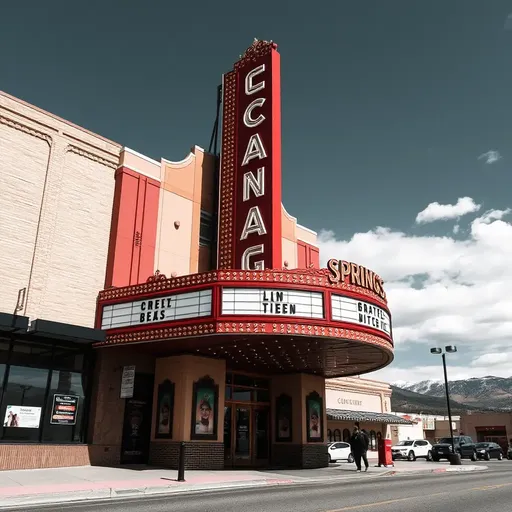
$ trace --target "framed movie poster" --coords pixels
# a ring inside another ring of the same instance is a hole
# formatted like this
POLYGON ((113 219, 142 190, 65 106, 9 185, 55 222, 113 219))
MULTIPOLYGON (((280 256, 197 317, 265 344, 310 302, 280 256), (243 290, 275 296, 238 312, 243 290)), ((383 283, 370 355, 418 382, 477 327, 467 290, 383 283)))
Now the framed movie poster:
POLYGON ((208 376, 206 376, 194 383, 193 388, 192 418, 191 427, 191 439, 206 439, 217 440, 218 402, 218 385, 208 376))
POLYGON ((276 442, 292 442, 292 399, 290 395, 282 394, 276 398, 276 442))
POLYGON ((171 380, 166 379, 158 386, 157 401, 157 411, 156 422, 155 439, 161 439, 165 438, 169 439, 172 438, 173 428, 173 420, 174 400, 175 384, 170 381, 171 380))
POLYGON ((306 416, 307 439, 308 442, 323 442, 324 438, 323 431, 323 401, 320 395, 315 391, 306 396, 306 410, 307 418, 306 416))

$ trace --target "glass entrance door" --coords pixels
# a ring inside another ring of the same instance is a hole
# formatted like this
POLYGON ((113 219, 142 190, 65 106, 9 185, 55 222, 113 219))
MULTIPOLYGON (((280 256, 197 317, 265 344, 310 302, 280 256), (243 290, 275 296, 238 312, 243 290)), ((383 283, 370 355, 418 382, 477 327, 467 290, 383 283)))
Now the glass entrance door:
POLYGON ((270 435, 269 428, 269 422, 270 412, 268 407, 264 408, 255 408, 252 410, 253 428, 254 435, 253 436, 253 465, 258 466, 264 466, 268 464, 269 458, 269 439, 270 435))
POLYGON ((234 449, 234 465, 250 465, 252 461, 251 458, 252 453, 251 446, 251 408, 248 406, 237 406, 235 410, 235 417, 234 440, 235 444, 234 449))
POLYGON ((260 377, 234 373, 227 373, 226 378, 224 433, 225 467, 242 467, 263 466, 268 464, 270 447, 270 392, 268 379, 260 377))

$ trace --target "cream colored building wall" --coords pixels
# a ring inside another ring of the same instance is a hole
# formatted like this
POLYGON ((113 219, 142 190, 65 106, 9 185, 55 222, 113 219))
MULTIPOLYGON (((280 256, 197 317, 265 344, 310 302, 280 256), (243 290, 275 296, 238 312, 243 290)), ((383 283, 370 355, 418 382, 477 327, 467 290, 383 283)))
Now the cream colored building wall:
POLYGON ((149 177, 158 181, 162 181, 162 167, 161 163, 148 157, 129 148, 124 147, 120 155, 119 166, 123 166, 138 173, 149 177))
POLYGON ((318 246, 317 239, 317 233, 314 231, 301 225, 297 224, 296 227, 296 231, 297 239, 305 242, 309 244, 314 246, 318 246))
POLYGON ((342 377, 344 378, 326 379, 326 408, 358 411, 384 413, 390 413, 390 405, 391 389, 388 383, 356 377, 342 377))
POLYGON ((209 256, 209 249, 199 245, 201 210, 213 214, 215 193, 214 188, 215 157, 198 146, 194 146, 186 158, 177 162, 162 159, 161 178, 162 184, 160 201, 155 258, 155 269, 169 276, 176 276, 194 273, 205 270, 201 264, 201 258, 209 256))
POLYGON ((0 259, 0 275, 2 279, 2 292, 0 296, 0 311, 14 313, 17 304, 18 290, 26 289, 25 301, 17 312, 32 317, 93 327, 97 293, 104 285, 114 187, 114 173, 119 161, 120 146, 4 93, 0 92, 0 241, 2 248, 0 259))

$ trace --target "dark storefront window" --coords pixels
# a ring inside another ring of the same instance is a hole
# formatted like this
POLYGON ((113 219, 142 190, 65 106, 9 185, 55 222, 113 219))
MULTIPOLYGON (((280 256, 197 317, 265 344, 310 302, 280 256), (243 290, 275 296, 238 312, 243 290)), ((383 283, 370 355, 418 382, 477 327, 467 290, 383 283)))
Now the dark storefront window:
POLYGON ((373 430, 372 430, 369 437, 370 439, 370 450, 376 450, 377 448, 377 436, 375 431, 373 430))
POLYGON ((79 443, 84 441, 84 426, 86 421, 87 367, 86 362, 88 352, 74 346, 64 346, 53 344, 27 343, 16 340, 11 342, 0 339, 0 441, 7 442, 79 443))
POLYGON ((231 400, 241 402, 251 402, 268 403, 270 400, 270 393, 269 389, 270 385, 269 380, 256 377, 239 374, 226 373, 226 389, 225 396, 226 400, 231 400))
POLYGON ((213 239, 213 218, 211 214, 205 211, 201 211, 200 220, 200 245, 208 247, 211 246, 213 239))

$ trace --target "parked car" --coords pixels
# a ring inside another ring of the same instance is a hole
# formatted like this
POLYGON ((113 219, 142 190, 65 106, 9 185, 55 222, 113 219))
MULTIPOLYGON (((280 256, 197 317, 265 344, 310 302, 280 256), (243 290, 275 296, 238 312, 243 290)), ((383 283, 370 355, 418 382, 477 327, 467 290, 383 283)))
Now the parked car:
POLYGON ((327 444, 328 452, 328 456, 329 462, 335 462, 339 460, 347 461, 351 463, 354 462, 354 458, 351 452, 351 447, 349 443, 343 442, 332 442, 327 444))
POLYGON ((512 445, 508 447, 507 456, 508 459, 511 460, 512 460, 512 445))
MULTIPOLYGON (((461 458, 468 458, 474 461, 478 459, 477 455, 475 445, 471 437, 467 436, 454 436, 453 441, 454 439, 455 452, 459 454, 461 458)), ((432 447, 432 460, 437 462, 442 459, 447 459, 452 452, 452 441, 450 437, 442 439, 432 447)))
POLYGON ((391 451, 393 460, 402 459, 406 459, 410 461, 414 461, 418 458, 424 458, 427 460, 432 460, 432 446, 429 441, 423 440, 407 440, 399 442, 397 445, 392 446, 391 451))
POLYGON ((476 452, 478 458, 480 459, 489 460, 495 457, 498 461, 503 459, 503 451, 500 445, 496 443, 492 442, 481 442, 475 444, 476 452))

